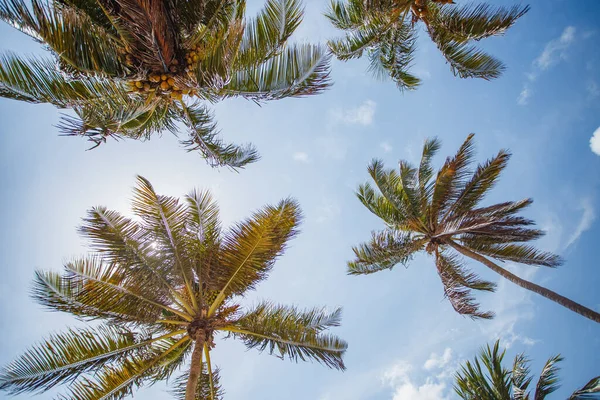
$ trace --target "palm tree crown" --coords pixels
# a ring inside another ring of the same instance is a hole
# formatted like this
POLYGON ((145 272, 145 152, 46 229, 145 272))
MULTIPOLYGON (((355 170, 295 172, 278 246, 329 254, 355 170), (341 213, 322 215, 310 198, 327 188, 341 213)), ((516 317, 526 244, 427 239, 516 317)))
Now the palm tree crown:
POLYGON ((495 8, 486 4, 476 4, 472 3, 462 6, 456 6, 452 0, 331 0, 331 4, 326 15, 335 27, 346 32, 346 36, 341 39, 331 40, 328 45, 337 58, 344 61, 361 57, 366 50, 370 63, 370 70, 378 77, 390 76, 400 89, 415 89, 421 81, 410 70, 416 49, 417 32, 414 25, 420 21, 424 23, 427 33, 450 65, 452 72, 462 78, 476 77, 488 80, 498 77, 505 68, 502 62, 475 47, 471 43, 488 37, 502 34, 529 10, 528 6, 515 6, 508 9, 503 7, 495 8))
POLYGON ((447 158, 435 177, 431 162, 441 143, 436 139, 425 141, 420 166, 414 167, 401 159, 398 170, 386 170, 380 160, 374 160, 368 169, 377 189, 366 183, 358 187, 357 196, 364 206, 386 223, 386 229, 372 234, 371 241, 354 248, 356 259, 348 264, 349 274, 368 274, 390 268, 399 263, 407 263, 415 253, 424 250, 435 258, 436 267, 444 288, 445 295, 458 313, 477 318, 492 318, 494 313, 481 311, 471 294, 471 290, 494 291, 495 284, 483 280, 467 269, 457 253, 478 261, 510 281, 550 299, 588 318, 600 322, 600 314, 550 290, 522 279, 494 263, 490 259, 540 266, 555 267, 563 261, 556 255, 541 251, 526 243, 541 237, 545 233, 532 227, 534 222, 517 214, 532 203, 531 199, 481 206, 484 196, 492 189, 509 160, 510 154, 503 149, 491 159, 471 170, 474 154, 473 135, 469 135, 454 157, 447 158))
MULTIPOLYGON (((559 355, 550 358, 546 361, 532 395, 532 388, 533 378, 530 374, 529 361, 524 354, 517 355, 514 360, 512 369, 508 369, 502 366, 506 350, 500 351, 498 340, 493 347, 487 346, 480 351, 480 355, 475 357, 473 361, 465 362, 455 376, 454 390, 461 399, 470 400, 544 400, 550 394, 559 388, 558 380, 558 363, 564 359, 559 355)), ((580 400, 598 398, 593 393, 600 393, 600 375, 589 381, 586 385, 572 394, 568 400, 580 400)))
POLYGON ((246 346, 293 360, 314 360, 332 368, 345 369, 342 358, 347 343, 325 332, 340 323, 341 309, 328 312, 322 307, 305 310, 264 301, 245 311, 239 304, 240 297, 266 278, 276 258, 283 253, 286 244, 296 233, 301 214, 295 201, 287 199, 274 206, 267 206, 225 233, 221 230, 218 208, 208 192, 191 192, 182 203, 176 198, 156 194, 149 182, 140 176, 133 202, 135 221, 100 206, 90 210, 80 231, 90 241, 95 255, 69 262, 62 273, 37 271, 33 292, 35 300, 51 310, 68 312, 84 320, 99 320, 101 324, 52 335, 0 371, 0 388, 13 393, 46 391, 58 384, 69 382, 68 399, 121 399, 138 386, 171 377, 177 370, 185 368, 183 375, 174 380, 175 394, 187 400, 219 398, 218 376, 210 357, 218 333, 242 340, 246 346))
POLYGON ((239 168, 258 159, 258 152, 250 145, 239 146, 222 142, 207 103, 231 97, 242 97, 256 102, 317 94, 329 86, 329 56, 322 46, 307 44, 288 44, 289 38, 302 21, 303 11, 300 0, 269 0, 255 18, 245 19, 246 0, 32 0, 31 8, 21 0, 0 0, 0 18, 45 46, 53 58, 24 57, 10 53, 0 56, 0 96, 33 103, 50 103, 58 107, 72 109, 76 115, 65 116, 59 126, 64 134, 88 137, 98 146, 109 137, 143 139, 165 130, 177 134, 177 123, 185 124, 189 136, 180 142, 190 150, 199 150, 212 165, 239 168))

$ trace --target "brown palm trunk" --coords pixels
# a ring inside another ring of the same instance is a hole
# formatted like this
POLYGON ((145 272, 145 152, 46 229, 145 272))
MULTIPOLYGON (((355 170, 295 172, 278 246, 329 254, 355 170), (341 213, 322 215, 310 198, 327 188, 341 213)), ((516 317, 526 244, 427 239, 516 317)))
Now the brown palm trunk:
POLYGON ((526 289, 539 294, 579 314, 596 322, 600 323, 600 313, 597 312, 580 304, 553 291, 523 279, 515 275, 503 268, 497 265, 485 257, 462 246, 452 241, 446 242, 457 251, 466 256, 480 262, 488 267, 492 270, 508 280, 526 289))
POLYGON ((190 371, 188 378, 186 389, 185 400, 196 400, 196 394, 198 383, 198 381, 202 371, 202 357, 204 345, 205 332, 199 330, 196 334, 196 339, 194 345, 194 349, 192 355, 190 371))

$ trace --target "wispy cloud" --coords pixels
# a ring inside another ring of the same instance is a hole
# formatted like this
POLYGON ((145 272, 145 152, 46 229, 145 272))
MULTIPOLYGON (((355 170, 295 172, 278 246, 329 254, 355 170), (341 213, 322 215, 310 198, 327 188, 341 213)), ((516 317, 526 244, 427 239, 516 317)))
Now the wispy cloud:
MULTIPOLYGON (((591 227, 593 223, 596 218, 596 214, 595 209, 591 200, 589 197, 586 197, 581 200, 580 208, 582 211, 582 215, 580 220, 575 230, 569 239, 565 247, 565 249, 569 247, 575 243, 579 239, 581 235, 591 227)), ((598 130, 595 132, 598 133, 598 130)))
POLYGON ((533 92, 532 86, 534 81, 538 78, 540 74, 559 62, 559 61, 567 59, 567 51, 571 45, 575 42, 576 36, 576 28, 573 26, 567 26, 559 37, 548 42, 545 46, 543 50, 536 59, 532 62, 532 70, 527 75, 527 80, 524 84, 522 89, 517 99, 517 104, 524 106, 528 104, 533 92))
POLYGON ((380 146, 386 154, 387 153, 392 152, 393 148, 388 142, 385 141, 380 143, 380 146))
POLYGON ((376 103, 371 100, 365 100, 362 104, 356 107, 347 109, 334 109, 331 114, 333 121, 343 123, 347 125, 358 125, 367 126, 372 124, 376 109, 376 103))
POLYGON ((310 161, 310 159, 307 153, 303 152, 295 152, 292 157, 294 161, 300 162, 303 163, 309 163, 310 161))
POLYGON ((598 155, 600 155, 600 127, 595 130, 595 131, 590 139, 590 147, 593 152, 598 155))
POLYGON ((435 353, 431 354, 429 359, 424 363, 423 368, 427 370, 437 369, 445 367, 449 363, 452 358, 452 351, 450 348, 446 348, 441 356, 435 353))
POLYGON ((547 43, 543 51, 535 61, 534 65, 538 67, 542 70, 546 70, 551 66, 555 64, 560 60, 563 60, 567 58, 566 51, 574 41, 575 39, 576 28, 572 26, 567 26, 564 30, 560 37, 547 43))

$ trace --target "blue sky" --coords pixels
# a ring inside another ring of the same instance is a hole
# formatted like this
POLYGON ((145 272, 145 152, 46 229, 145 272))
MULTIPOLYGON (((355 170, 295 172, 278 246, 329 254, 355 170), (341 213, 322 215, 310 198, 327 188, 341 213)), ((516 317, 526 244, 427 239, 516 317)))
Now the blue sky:
MULTIPOLYGON (((416 161, 425 137, 438 136, 444 141, 437 166, 460 145, 468 133, 475 132, 480 162, 507 147, 514 155, 488 202, 534 198, 534 205, 525 213, 549 233, 539 243, 539 247, 562 254, 568 262, 557 270, 510 266, 514 272, 600 311, 598 259, 600 172, 600 2, 556 0, 534 3, 530 12, 504 37, 487 40, 483 46, 506 62, 509 70, 494 82, 455 79, 432 44, 422 35, 414 70, 424 79, 420 90, 402 95, 391 82, 378 82, 366 74, 366 62, 333 63, 334 87, 321 96, 275 102, 260 107, 239 99, 218 104, 216 113, 225 138, 237 142, 254 141, 263 159, 240 173, 210 169, 198 155, 184 152, 168 133, 144 143, 130 141, 110 142, 91 152, 84 140, 57 136, 58 111, 51 107, 0 100, 0 220, 0 266, 3 276, 0 285, 1 333, 0 364, 5 364, 43 336, 77 323, 65 315, 45 312, 27 296, 35 268, 60 269, 63 262, 88 250, 74 230, 89 207, 102 204, 127 214, 136 173, 147 177, 162 194, 183 195, 193 187, 210 188, 220 203, 225 225, 243 218, 261 206, 291 195, 299 200, 305 215, 302 232, 275 266, 270 278, 245 300, 250 304, 262 298, 289 304, 344 306, 343 326, 334 331, 349 342, 345 374, 310 363, 296 364, 246 349, 234 340, 219 340, 213 360, 220 368, 228 399, 333 399, 414 400, 453 399, 451 374, 460 362, 473 356, 479 347, 500 337, 508 347, 509 362, 517 352, 527 352, 537 373, 546 359, 559 352, 565 357, 561 374, 563 387, 553 398, 559 399, 600 373, 600 327, 540 297, 500 280, 498 293, 478 296, 484 306, 497 312, 495 320, 474 322, 455 314, 444 296, 431 259, 421 255, 408 266, 365 277, 346 277, 345 262, 352 257, 351 246, 369 238, 369 232, 383 225, 354 198, 354 187, 367 179, 366 164, 374 157, 382 158, 391 166, 401 159, 416 161)), ((318 41, 336 34, 321 15, 323 2, 310 0, 296 39, 318 41)), ((28 38, 0 24, 0 49, 27 52, 40 51, 28 38)), ((137 392, 137 399, 166 399, 163 384, 137 392)), ((468 263, 480 275, 498 280, 480 265, 468 263)), ((262 2, 250 1, 251 13, 262 2)))

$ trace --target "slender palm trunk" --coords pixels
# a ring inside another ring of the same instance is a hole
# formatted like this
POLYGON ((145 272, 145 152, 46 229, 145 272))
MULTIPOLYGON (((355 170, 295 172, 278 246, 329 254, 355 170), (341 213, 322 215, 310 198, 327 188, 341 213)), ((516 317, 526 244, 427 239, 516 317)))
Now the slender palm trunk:
POLYGON ((446 242, 457 251, 466 256, 482 263, 492 270, 508 280, 526 289, 539 294, 579 314, 596 322, 600 323, 600 313, 597 312, 578 303, 555 292, 521 278, 515 275, 494 263, 487 258, 460 245, 451 240, 446 242))
POLYGON ((188 378, 186 389, 185 400, 195 400, 199 377, 200 377, 202 370, 202 356, 204 348, 204 342, 205 334, 202 330, 196 333, 196 339, 194 345, 194 349, 192 355, 190 371, 188 378))

